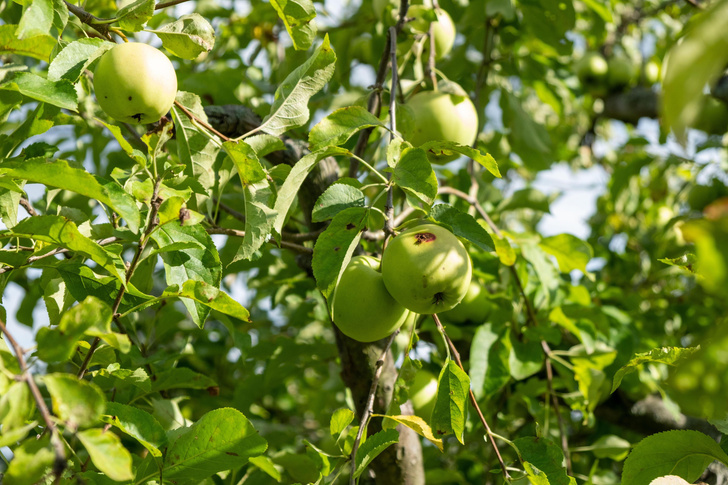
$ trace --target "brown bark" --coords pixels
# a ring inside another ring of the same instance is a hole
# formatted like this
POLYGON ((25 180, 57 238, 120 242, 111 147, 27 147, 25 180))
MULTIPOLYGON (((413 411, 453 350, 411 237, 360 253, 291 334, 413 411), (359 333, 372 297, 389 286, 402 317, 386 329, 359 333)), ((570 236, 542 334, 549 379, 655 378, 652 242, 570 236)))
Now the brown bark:
MULTIPOLYGON (((362 475, 362 482, 369 480, 378 485, 421 485, 425 483, 421 444, 419 437, 414 431, 400 425, 397 429, 400 434, 399 442, 386 450, 370 465, 371 475, 362 475)), ((357 342, 343 335, 334 327, 342 367, 341 376, 345 384, 351 390, 358 418, 362 415, 369 393, 375 369, 375 365, 386 345, 385 340, 368 344, 357 342)), ((299 193, 299 203, 304 213, 309 230, 313 231, 323 227, 310 221, 311 211, 318 197, 338 178, 339 166, 335 159, 329 158, 321 161, 312 171, 303 184, 299 193)), ((237 137, 259 126, 261 120, 251 109, 237 105, 209 106, 205 108, 209 123, 226 136, 237 137)), ((391 399, 397 374, 391 349, 387 354, 374 401, 374 413, 385 414, 391 399)), ((269 154, 265 157, 272 163, 293 165, 308 152, 305 141, 282 137, 287 149, 269 154)), ((368 429, 369 436, 381 430, 381 419, 375 418, 370 421, 368 429)), ((311 275, 310 256, 299 255, 299 265, 311 275)), ((407 403, 402 410, 402 414, 412 414, 411 404, 407 403)))

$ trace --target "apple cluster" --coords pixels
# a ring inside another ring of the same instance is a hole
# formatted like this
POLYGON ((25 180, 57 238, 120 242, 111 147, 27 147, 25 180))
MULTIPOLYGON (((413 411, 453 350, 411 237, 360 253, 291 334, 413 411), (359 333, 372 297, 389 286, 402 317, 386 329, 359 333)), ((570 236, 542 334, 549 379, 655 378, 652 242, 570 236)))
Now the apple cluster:
MULTIPOLYGON (((640 66, 624 53, 616 52, 608 59, 598 52, 588 52, 575 63, 574 70, 583 88, 593 96, 602 97, 611 92, 618 92, 636 83, 640 78, 640 66)), ((660 66, 652 59, 645 64, 642 74, 643 80, 650 86, 659 80, 660 66)))
POLYGON ((472 264, 466 249, 457 237, 448 230, 435 224, 424 224, 407 229, 391 240, 383 252, 381 263, 375 258, 368 256, 357 256, 353 258, 342 275, 333 297, 333 320, 342 333, 360 342, 370 342, 385 338, 417 314, 434 314, 454 309, 466 296, 470 287, 472 275, 472 264))

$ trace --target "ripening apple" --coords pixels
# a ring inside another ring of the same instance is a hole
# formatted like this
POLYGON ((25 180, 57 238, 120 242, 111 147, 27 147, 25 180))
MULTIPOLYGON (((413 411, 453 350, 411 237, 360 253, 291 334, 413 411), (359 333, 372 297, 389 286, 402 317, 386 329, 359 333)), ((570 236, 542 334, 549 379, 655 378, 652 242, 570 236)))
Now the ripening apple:
POLYGON ((394 299, 407 309, 420 314, 429 314, 438 313, 452 309, 464 298, 468 290, 472 276, 472 264, 466 249, 457 237, 448 230, 435 224, 424 224, 407 229, 392 239, 386 247, 382 256, 382 275, 385 287, 394 299))
POLYGON ((372 342, 389 336, 409 319, 412 314, 395 300, 387 291, 383 282, 382 275, 378 270, 380 266, 380 261, 370 256, 355 256, 351 260, 345 270, 335 290, 333 312, 333 320, 341 332, 352 339, 362 342, 372 342))
POLYGON ((115 46, 105 53, 99 61, 94 74, 94 90, 98 103, 105 113, 120 122, 146 124, 156 122, 170 110, 174 102, 177 90, 177 77, 173 66, 167 56, 157 49, 144 43, 123 43, 115 46))
POLYGON ((494 306, 489 299, 487 291, 474 279, 472 279, 467 292, 465 296, 461 302, 451 310, 441 313, 441 319, 454 323, 459 323, 472 322, 482 324, 490 313, 494 306))
POLYGON ((602 55, 596 52, 588 52, 575 63, 574 69, 577 76, 585 90, 595 96, 604 96, 607 92, 608 74, 609 68, 608 63, 602 55))
MULTIPOLYGON (((415 147, 431 141, 440 140, 452 141, 465 146, 471 146, 477 137, 478 127, 478 116, 474 105, 467 96, 461 96, 440 91, 422 91, 412 96, 407 103, 413 111, 414 126, 408 139, 415 147)), ((455 160, 460 155, 450 156, 430 156, 430 160, 434 163, 441 164, 455 160)))
MULTIPOLYGON (((451 17, 443 8, 433 8, 423 5, 411 5, 406 16, 414 18, 408 25, 415 33, 422 34, 428 34, 431 24, 434 39, 435 49, 435 59, 440 60, 449 54, 453 47, 456 35, 455 26, 451 17), (426 17, 432 14, 428 12, 434 13, 436 20, 431 21, 426 17)), ((423 54, 425 60, 429 57, 429 39, 425 44, 423 54)))

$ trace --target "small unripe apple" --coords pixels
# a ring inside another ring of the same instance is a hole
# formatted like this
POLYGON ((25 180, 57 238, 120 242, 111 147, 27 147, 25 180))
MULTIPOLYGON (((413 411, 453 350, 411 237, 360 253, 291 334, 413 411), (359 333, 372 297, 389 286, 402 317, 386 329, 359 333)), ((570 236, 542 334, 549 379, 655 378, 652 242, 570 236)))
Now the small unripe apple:
POLYGON ((728 106, 721 101, 709 96, 705 96, 702 103, 699 114, 695 122, 693 127, 709 134, 718 135, 725 134, 728 130, 728 106))
MULTIPOLYGON (((441 59, 449 54, 454 44, 456 33, 455 26, 451 17, 444 9, 440 8, 434 9, 434 13, 437 19, 433 21, 428 20, 426 17, 428 11, 433 13, 433 9, 424 5, 413 5, 409 8, 407 16, 415 19, 407 25, 415 32, 422 34, 428 34, 431 24, 434 39, 435 49, 435 60, 441 59)), ((429 39, 425 46, 423 53, 425 60, 429 55, 429 39)))
POLYGON ((167 56, 157 49, 144 43, 123 43, 115 46, 104 54, 99 61, 94 74, 94 89, 97 101, 105 113, 120 122, 145 124, 156 122, 170 110, 174 102, 177 90, 177 77, 173 66, 167 56))
POLYGON ((433 224, 423 224, 404 231, 390 241, 382 254, 382 274, 385 286, 394 299, 406 308, 416 313, 425 314, 439 313, 453 308, 466 296, 472 276, 472 264, 466 249, 457 237, 443 227, 433 224))
POLYGON ((616 54, 608 60, 608 83, 611 89, 618 91, 623 89, 633 83, 638 73, 636 66, 629 57, 623 54, 616 54))
POLYGON ((414 408, 415 414, 426 420, 429 420, 433 410, 437 393, 438 384, 437 377, 427 370, 421 369, 415 375, 414 379, 409 389, 409 398, 414 408))
POLYGON ((454 323, 461 323, 470 322, 482 324, 490 313, 494 306, 488 297, 487 291, 474 279, 470 283, 467 293, 461 302, 451 310, 444 312, 440 315, 443 320, 454 323))
POLYGON ((581 58, 576 63, 574 67, 575 73, 586 91, 596 96, 604 96, 607 92, 607 80, 609 68, 607 61, 602 55, 596 52, 588 52, 581 58))
MULTIPOLYGON (((477 137, 478 125, 478 116, 475 107, 468 97, 437 91, 422 91, 412 96, 407 103, 413 111, 414 124, 409 141, 416 147, 428 142, 438 140, 447 140, 466 146, 471 146, 477 137)), ((457 159, 458 155, 451 156, 431 156, 430 160, 434 163, 442 164, 457 159)))
POLYGON ((656 59, 651 59, 644 65, 643 72, 645 82, 650 86, 660 81, 661 69, 660 64, 656 59))
POLYGON ((378 259, 368 256, 355 256, 351 260, 341 277, 334 294, 333 318, 334 322, 342 333, 355 340, 362 342, 372 342, 386 337, 390 335, 410 318, 411 313, 394 299, 388 292, 383 282, 382 274, 378 270, 380 263, 378 259))

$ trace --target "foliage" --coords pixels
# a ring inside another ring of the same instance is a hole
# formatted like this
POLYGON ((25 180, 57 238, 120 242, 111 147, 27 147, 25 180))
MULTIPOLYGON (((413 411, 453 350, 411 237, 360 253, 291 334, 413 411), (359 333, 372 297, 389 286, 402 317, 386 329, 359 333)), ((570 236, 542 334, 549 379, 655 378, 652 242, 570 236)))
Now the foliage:
MULTIPOLYGON (((16 0, 0 3, 0 235, 0 324, 0 477, 4 483, 264 484, 279 483, 494 483, 644 485, 665 474, 697 481, 714 459, 728 467, 726 415, 728 398, 728 190, 725 125, 701 132, 701 105, 728 102, 725 38, 728 1, 440 0, 458 32, 452 51, 432 65, 427 34, 398 23, 399 1, 205 0, 176 2, 16 0), (447 227, 469 248, 475 280, 487 294, 487 319, 454 324, 423 315, 387 340, 364 345, 346 338, 330 322, 331 300, 344 268, 354 254, 381 255, 385 238, 424 219, 447 227), (157 124, 140 127, 116 123, 100 110, 93 96, 92 72, 104 51, 126 39, 158 45, 175 65, 180 89, 171 112, 157 124), (411 145, 411 96, 433 88, 472 100, 479 117, 478 137, 471 148, 446 139, 411 145), (609 58, 625 57, 641 68, 661 61, 663 81, 653 86, 645 73, 618 86, 582 86, 575 72, 576 62, 592 51, 609 58), (596 209, 585 227, 553 227, 573 184, 547 184, 563 172, 597 180, 596 209), (407 392, 420 368, 439 376, 434 409, 429 416, 412 416, 407 392), (700 423, 702 431, 678 429, 686 423, 700 423), (679 417, 665 424, 655 414, 679 417)), ((438 18, 429 8, 418 24, 438 18)))

